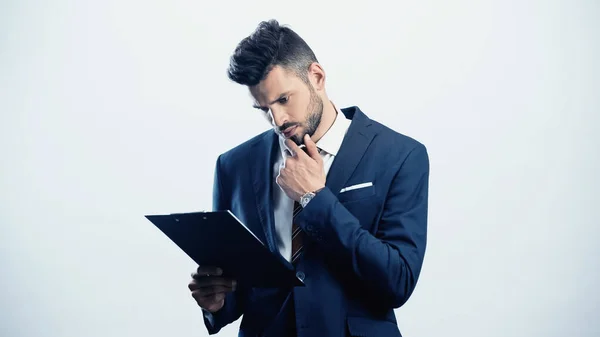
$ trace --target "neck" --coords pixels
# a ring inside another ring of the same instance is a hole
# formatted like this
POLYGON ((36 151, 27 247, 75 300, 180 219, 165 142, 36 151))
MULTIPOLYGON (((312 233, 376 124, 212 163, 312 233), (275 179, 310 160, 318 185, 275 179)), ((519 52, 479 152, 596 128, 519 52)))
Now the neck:
POLYGON ((320 123, 315 132, 311 138, 315 143, 319 141, 325 134, 330 128, 333 124, 337 116, 337 112, 332 102, 328 99, 324 99, 324 104, 323 111, 320 123))

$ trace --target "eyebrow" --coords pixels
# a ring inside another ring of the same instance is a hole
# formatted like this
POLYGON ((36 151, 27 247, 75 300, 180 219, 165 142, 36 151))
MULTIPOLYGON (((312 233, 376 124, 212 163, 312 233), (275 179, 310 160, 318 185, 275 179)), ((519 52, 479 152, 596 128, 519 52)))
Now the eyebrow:
MULTIPOLYGON (((269 105, 271 105, 275 103, 280 100, 286 96, 288 96, 290 93, 290 91, 287 91, 279 95, 276 99, 269 103, 269 105)), ((253 104, 253 107, 257 109, 263 109, 265 108, 261 106, 257 103, 253 104)))

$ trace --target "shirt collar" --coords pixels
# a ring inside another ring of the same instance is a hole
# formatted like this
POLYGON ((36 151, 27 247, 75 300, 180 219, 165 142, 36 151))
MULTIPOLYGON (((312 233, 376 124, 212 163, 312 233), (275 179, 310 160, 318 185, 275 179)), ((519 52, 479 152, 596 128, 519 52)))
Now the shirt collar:
MULTIPOLYGON (((332 103, 336 112, 336 117, 332 125, 316 144, 319 149, 331 155, 336 156, 340 148, 347 131, 352 120, 347 119, 343 113, 339 111, 333 102, 332 103)), ((288 148, 285 144, 285 138, 280 136, 279 141, 282 156, 285 157, 285 152, 288 148)))

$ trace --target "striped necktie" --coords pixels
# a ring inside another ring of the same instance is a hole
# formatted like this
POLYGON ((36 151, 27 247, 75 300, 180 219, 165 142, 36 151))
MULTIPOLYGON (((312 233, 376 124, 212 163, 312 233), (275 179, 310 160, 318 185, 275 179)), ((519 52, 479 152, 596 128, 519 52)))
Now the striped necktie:
MULTIPOLYGON (((292 264, 294 264, 300 256, 303 250, 303 242, 302 244, 304 234, 301 229, 296 223, 295 219, 297 215, 301 212, 302 208, 301 204, 295 200, 294 202, 292 220, 292 264)), ((307 152, 307 147, 302 147, 303 152, 307 152)), ((319 147, 317 152, 321 153, 322 151, 319 147)))
POLYGON ((298 213, 302 210, 302 206, 296 201, 294 201, 293 215, 292 220, 292 265, 296 262, 298 258, 301 254, 303 247, 302 241, 303 237, 303 233, 300 227, 296 224, 295 219, 298 213))

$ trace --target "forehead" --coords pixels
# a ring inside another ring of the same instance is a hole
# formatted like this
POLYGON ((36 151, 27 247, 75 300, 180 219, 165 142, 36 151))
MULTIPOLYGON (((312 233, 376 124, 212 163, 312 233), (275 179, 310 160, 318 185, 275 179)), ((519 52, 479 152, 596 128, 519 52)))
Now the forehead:
POLYGON ((286 92, 297 91, 303 83, 294 73, 279 66, 274 66, 265 79, 258 84, 249 88, 251 94, 258 103, 265 104, 273 100, 277 99, 279 95, 286 92))

